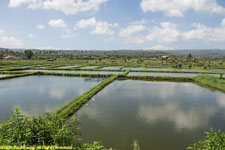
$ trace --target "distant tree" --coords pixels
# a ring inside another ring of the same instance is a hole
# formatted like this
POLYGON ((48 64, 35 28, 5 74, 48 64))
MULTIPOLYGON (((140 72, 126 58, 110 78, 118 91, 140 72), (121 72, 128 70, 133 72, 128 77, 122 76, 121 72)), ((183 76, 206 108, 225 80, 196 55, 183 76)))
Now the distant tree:
POLYGON ((4 54, 0 53, 0 59, 3 59, 3 55, 4 54))
POLYGON ((33 52, 30 50, 25 50, 24 52, 27 58, 27 59, 31 59, 33 55, 33 52))
POLYGON ((192 64, 191 62, 188 66, 189 70, 190 69, 192 68, 192 64))
POLYGON ((188 62, 192 60, 192 54, 190 52, 187 57, 187 60, 188 62))

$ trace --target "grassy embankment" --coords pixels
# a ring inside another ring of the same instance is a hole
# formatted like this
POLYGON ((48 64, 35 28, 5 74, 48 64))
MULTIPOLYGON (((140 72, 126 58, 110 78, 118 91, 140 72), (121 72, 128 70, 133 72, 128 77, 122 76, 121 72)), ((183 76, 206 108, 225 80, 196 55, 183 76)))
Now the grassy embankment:
POLYGON ((221 79, 217 77, 203 75, 199 76, 193 77, 195 83, 196 82, 198 84, 209 87, 225 92, 225 81, 224 77, 223 79, 221 79))
POLYGON ((72 115, 86 103, 95 95, 108 85, 117 79, 118 75, 114 75, 104 80, 96 86, 91 89, 78 97, 72 101, 65 105, 63 107, 56 111, 56 113, 66 117, 70 117, 72 115))

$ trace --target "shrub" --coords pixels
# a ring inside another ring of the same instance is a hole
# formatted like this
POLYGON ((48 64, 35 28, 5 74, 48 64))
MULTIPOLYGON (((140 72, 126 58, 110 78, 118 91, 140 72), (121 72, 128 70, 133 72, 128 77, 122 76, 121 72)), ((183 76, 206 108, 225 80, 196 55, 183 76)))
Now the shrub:
POLYGON ((220 130, 216 131, 212 129, 211 128, 209 132, 206 132, 206 137, 203 138, 203 139, 189 147, 186 149, 197 150, 224 150, 225 148, 225 133, 221 133, 220 130))
POLYGON ((75 144, 74 140, 73 139, 75 136, 79 134, 79 129, 77 126, 78 122, 75 118, 70 121, 66 123, 64 122, 67 121, 63 118, 54 114, 47 113, 43 113, 45 114, 34 117, 26 116, 21 114, 18 108, 16 111, 10 114, 14 115, 9 119, 0 124, 0 145, 20 146, 24 145, 29 146, 41 146, 45 145, 49 146, 51 145, 70 146, 75 144))

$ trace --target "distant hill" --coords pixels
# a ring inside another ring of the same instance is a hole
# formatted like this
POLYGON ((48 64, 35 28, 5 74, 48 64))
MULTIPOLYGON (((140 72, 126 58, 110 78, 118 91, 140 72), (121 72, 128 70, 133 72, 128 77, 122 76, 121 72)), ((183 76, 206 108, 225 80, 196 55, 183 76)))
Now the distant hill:
POLYGON ((189 54, 190 52, 193 56, 198 57, 212 57, 225 56, 225 50, 171 50, 169 51, 163 51, 166 52, 171 53, 173 54, 185 56, 189 54))
MULTIPOLYGON (((108 58, 123 58, 127 57, 132 58, 143 58, 160 57, 164 55, 167 55, 171 57, 174 57, 187 56, 190 52, 193 56, 198 57, 212 58, 219 57, 225 57, 225 50, 217 49, 211 49, 203 50, 205 49, 199 50, 200 49, 182 50, 143 50, 139 49, 135 50, 124 49, 118 50, 45 50, 33 49, 29 49, 31 50, 35 53, 43 53, 43 55, 52 53, 56 53, 58 55, 73 55, 79 57, 86 57, 98 56, 108 58), (43 52, 48 52, 46 53, 43 52)), ((12 49, 0 48, 0 52, 6 50, 15 52, 19 53, 23 53, 24 50, 27 50, 25 49, 12 49)))

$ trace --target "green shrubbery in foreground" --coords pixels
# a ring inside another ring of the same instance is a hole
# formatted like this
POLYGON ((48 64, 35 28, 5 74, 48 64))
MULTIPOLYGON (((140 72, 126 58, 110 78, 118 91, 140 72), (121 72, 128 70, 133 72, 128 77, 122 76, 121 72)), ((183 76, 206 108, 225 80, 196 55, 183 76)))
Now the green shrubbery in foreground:
POLYGON ((78 150, 107 150, 98 142, 94 142, 94 144, 81 144, 80 141, 75 141, 75 137, 80 134, 77 120, 74 118, 66 122, 66 119, 54 114, 46 113, 35 117, 23 116, 17 108, 16 111, 12 113, 13 116, 9 119, 1 123, 0 128, 0 146, 31 146, 35 147, 40 146, 56 146, 54 145, 63 146, 73 146, 73 149, 78 150))
POLYGON ((189 147, 188 148, 188 149, 195 150, 225 150, 225 133, 221 133, 220 130, 216 131, 212 129, 208 132, 206 132, 206 137, 203 138, 203 139, 189 147))
MULTIPOLYGON (((74 150, 107 150, 102 144, 98 142, 94 142, 93 144, 81 144, 80 140, 75 141, 75 137, 80 134, 78 126, 78 121, 74 118, 66 122, 66 119, 59 116, 59 115, 47 113, 35 117, 23 116, 17 108, 16 110, 11 118, 1 123, 0 128, 0 146, 4 146, 8 145, 13 146, 25 146, 23 145, 30 146, 56 146, 54 145, 63 146, 72 146, 74 150)), ((206 132, 207 136, 198 142, 187 148, 193 150, 225 150, 225 133, 211 129, 210 132, 206 132)), ((140 150, 141 148, 136 140, 133 142, 134 150, 140 150)))

